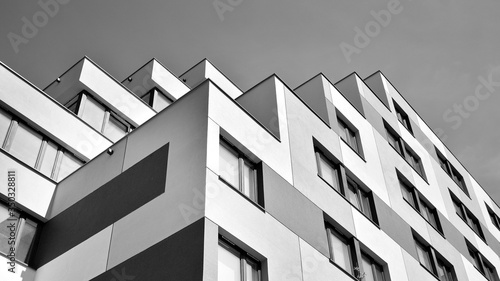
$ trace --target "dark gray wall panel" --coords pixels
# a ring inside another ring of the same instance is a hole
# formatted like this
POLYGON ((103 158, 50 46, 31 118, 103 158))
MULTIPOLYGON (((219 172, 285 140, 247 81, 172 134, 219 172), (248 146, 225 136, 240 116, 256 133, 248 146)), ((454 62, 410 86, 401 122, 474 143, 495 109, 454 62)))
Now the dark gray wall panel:
POLYGON ((411 228, 395 211, 385 204, 386 203, 374 194, 374 202, 376 209, 379 222, 380 228, 396 242, 406 251, 410 254, 417 259, 417 255, 414 242, 412 233, 411 228))
POLYGON ((265 193, 265 207, 267 212, 304 240, 323 254, 328 256, 328 249, 322 210, 313 203, 266 165, 264 163, 263 168, 263 181, 265 193))
POLYGON ((34 260, 33 265, 36 269, 67 251, 148 202, 164 192, 166 180, 168 152, 168 144, 151 154, 124 172, 119 175, 50 220, 43 227, 34 260))
POLYGON ((151 281, 160 280, 191 281, 203 280, 203 259, 205 219, 204 217, 176 233, 107 271, 91 280, 96 281, 125 280, 132 280, 137 281, 144 280, 151 281))
POLYGON ((468 257, 469 253, 467 248, 463 234, 445 218, 442 214, 438 212, 439 219, 442 227, 445 238, 447 239, 449 243, 455 247, 460 253, 466 257, 468 257))

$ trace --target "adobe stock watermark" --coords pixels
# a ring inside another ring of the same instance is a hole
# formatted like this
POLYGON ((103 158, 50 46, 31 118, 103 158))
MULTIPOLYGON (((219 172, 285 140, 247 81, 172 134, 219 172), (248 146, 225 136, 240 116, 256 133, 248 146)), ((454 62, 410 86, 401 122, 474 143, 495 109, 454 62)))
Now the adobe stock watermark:
POLYGON ((363 30, 357 26, 354 28, 355 34, 353 40, 353 45, 345 42, 341 42, 339 46, 347 62, 350 63, 354 54, 360 54, 362 50, 370 44, 372 39, 376 37, 381 33, 382 29, 386 27, 390 24, 392 20, 392 16, 399 14, 403 11, 403 7, 399 0, 389 0, 387 3, 387 8, 381 10, 377 12, 373 10, 369 11, 374 20, 368 21, 365 25, 363 30))
POLYGON ((214 2, 212 3, 221 22, 224 20, 224 13, 233 11, 235 7, 239 6, 243 1, 244 0, 214 0, 214 2))
POLYGON ((19 53, 20 49, 19 48, 21 44, 28 44, 30 40, 34 38, 38 33, 40 29, 44 27, 49 23, 49 19, 55 17, 60 10, 60 5, 68 4, 71 0, 39 0, 37 3, 41 9, 35 12, 30 18, 24 17, 20 18, 23 23, 21 30, 20 35, 13 32, 8 32, 7 36, 12 47, 15 53, 19 53))
MULTIPOLYGON (((442 118, 447 123, 452 123, 451 127, 454 131, 462 126, 465 120, 471 117, 473 112, 477 111, 479 108, 481 103, 491 98, 491 97, 496 91, 496 87, 500 87, 500 65, 493 68, 488 74, 486 78, 482 76, 478 76, 478 83, 475 88, 474 93, 464 98, 462 102, 453 104, 452 108, 449 108, 443 112, 442 118)), ((448 136, 444 132, 443 128, 437 128, 433 130, 444 142, 448 136)))

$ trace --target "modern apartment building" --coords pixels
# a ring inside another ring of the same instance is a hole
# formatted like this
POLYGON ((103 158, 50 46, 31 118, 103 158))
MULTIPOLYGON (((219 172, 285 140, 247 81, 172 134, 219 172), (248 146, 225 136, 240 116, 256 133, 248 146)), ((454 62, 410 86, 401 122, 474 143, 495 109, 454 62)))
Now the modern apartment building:
POLYGON ((88 58, 83 58, 42 91, 4 64, 0 64, 0 280, 25 281, 111 280, 316 281, 322 280, 403 281, 441 280, 446 281, 499 281, 500 259, 500 209, 381 72, 377 72, 364 79, 354 73, 333 84, 321 73, 293 89, 274 74, 244 93, 208 60, 203 60, 178 77, 154 58, 120 83, 88 58))

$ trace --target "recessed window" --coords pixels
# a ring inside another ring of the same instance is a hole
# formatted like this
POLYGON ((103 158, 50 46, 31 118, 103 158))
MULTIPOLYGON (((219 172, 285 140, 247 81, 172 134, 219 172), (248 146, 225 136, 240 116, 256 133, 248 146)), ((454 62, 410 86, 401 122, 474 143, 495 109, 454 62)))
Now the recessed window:
POLYGON ((419 263, 431 273, 436 276, 442 281, 455 281, 455 273, 452 265, 439 254, 434 248, 430 246, 422 239, 414 236, 415 245, 418 259, 419 263))
POLYGON ((498 281, 498 275, 495 268, 489 261, 485 259, 485 257, 466 240, 466 242, 469 254, 469 261, 473 264, 475 268, 479 271, 490 281, 498 281))
POLYGON ((360 143, 358 139, 359 137, 358 132, 353 126, 349 125, 345 122, 339 118, 338 120, 340 137, 348 144, 348 146, 352 148, 356 153, 361 154, 361 150, 360 143))
POLYGON ((354 275, 353 268, 353 260, 350 246, 347 238, 331 227, 327 227, 327 235, 330 255, 330 259, 337 265, 349 273, 354 275))
POLYGON ((237 247, 225 240, 219 238, 218 255, 218 276, 217 280, 222 281, 257 281, 261 280, 261 266, 259 261, 237 247))
POLYGON ((363 273, 360 274, 363 276, 362 280, 365 281, 385 281, 383 267, 379 264, 373 259, 369 256, 364 253, 361 253, 361 256, 363 272, 363 273))
POLYGON ((411 149, 409 145, 405 143, 399 135, 384 121, 388 143, 402 156, 405 160, 422 178, 426 179, 424 168, 421 162, 421 158, 411 149))
POLYGON ((15 226, 14 233, 15 240, 14 255, 17 260, 24 263, 28 262, 31 254, 38 224, 35 221, 28 217, 22 212, 10 209, 4 204, 0 203, 0 252, 6 255, 12 254, 10 251, 12 243, 9 243, 9 237, 11 237, 11 229, 9 228, 10 224, 15 226))
POLYGON ((437 154, 439 163, 442 168, 453 180, 459 187, 462 191, 468 195, 468 191, 463 178, 461 174, 457 171, 455 167, 453 167, 450 163, 439 150, 435 147, 436 153, 437 154))
POLYGON ((487 210, 491 221, 494 226, 498 229, 500 230, 500 219, 491 208, 487 205, 486 206, 487 210))
POLYGON ((370 193, 365 191, 353 180, 349 177, 347 177, 348 195, 349 201, 359 210, 369 218, 373 221, 376 221, 372 214, 372 205, 373 205, 370 193))
POLYGON ((77 115, 89 125, 107 137, 114 142, 116 142, 133 129, 131 125, 109 109, 104 105, 100 103, 85 91, 82 91, 81 93, 67 103, 66 107, 77 115))
POLYGON ((148 92, 141 97, 142 101, 143 100, 149 105, 156 111, 158 112, 169 106, 169 105, 173 103, 171 99, 169 98, 159 90, 155 88, 154 88, 148 92))
POLYGON ((318 168, 318 175, 326 182, 332 187, 336 190, 340 192, 339 175, 339 166, 326 157, 321 151, 318 150, 315 152, 316 156, 316 160, 318 168))
POLYGON ((386 134, 388 142, 400 155, 404 155, 403 144, 401 138, 390 128, 386 125, 386 134))
POLYGON ((485 238, 478 220, 456 196, 450 191, 450 195, 457 215, 479 236, 485 242, 485 238))
POLYGON ((419 212, 424 219, 440 233, 443 234, 443 233, 436 210, 428 201, 423 195, 419 193, 417 189, 410 184, 407 179, 405 179, 398 171, 398 177, 400 186, 402 193, 403 199, 410 205, 418 212, 419 212))
POLYGON ((46 137, 18 119, 11 115, 0 109, 0 139, 1 148, 8 152, 15 157, 27 165, 32 167, 48 177, 54 179, 60 180, 84 164, 84 162, 73 156, 46 137), (69 155, 74 160, 72 165, 66 165, 65 155, 69 155))
POLYGON ((418 259, 421 265, 423 266, 431 272, 435 272, 434 271, 430 247, 426 246, 417 240, 415 240, 415 242, 417 253, 418 259))
POLYGON ((243 194, 254 202, 258 203, 258 196, 257 173, 256 165, 249 160, 245 155, 227 142, 221 139, 219 147, 219 174, 222 180, 243 194))
POLYGON ((419 211, 419 206, 418 208, 417 199, 414 190, 414 188, 400 179, 399 181, 401 190, 402 191, 403 199, 414 208, 418 211, 419 211))
POLYGON ((408 116, 402 109, 395 101, 393 101, 397 117, 398 120, 412 135, 413 133, 411 126, 410 120, 408 116))

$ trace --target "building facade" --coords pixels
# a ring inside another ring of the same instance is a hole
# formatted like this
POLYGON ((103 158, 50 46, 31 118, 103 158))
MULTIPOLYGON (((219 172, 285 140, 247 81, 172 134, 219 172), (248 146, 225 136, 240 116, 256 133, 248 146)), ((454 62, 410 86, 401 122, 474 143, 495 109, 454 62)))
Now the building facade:
POLYGON ((448 281, 499 281, 500 257, 500 209, 381 72, 377 72, 362 80, 355 72, 334 84, 321 73, 292 90, 278 76, 272 75, 244 93, 209 61, 203 60, 180 76, 175 75, 154 58, 120 83, 85 56, 42 91, 4 64, 0 64, 0 248, 1 280, 23 281, 110 280, 168 280, 273 281, 277 280, 448 281))

